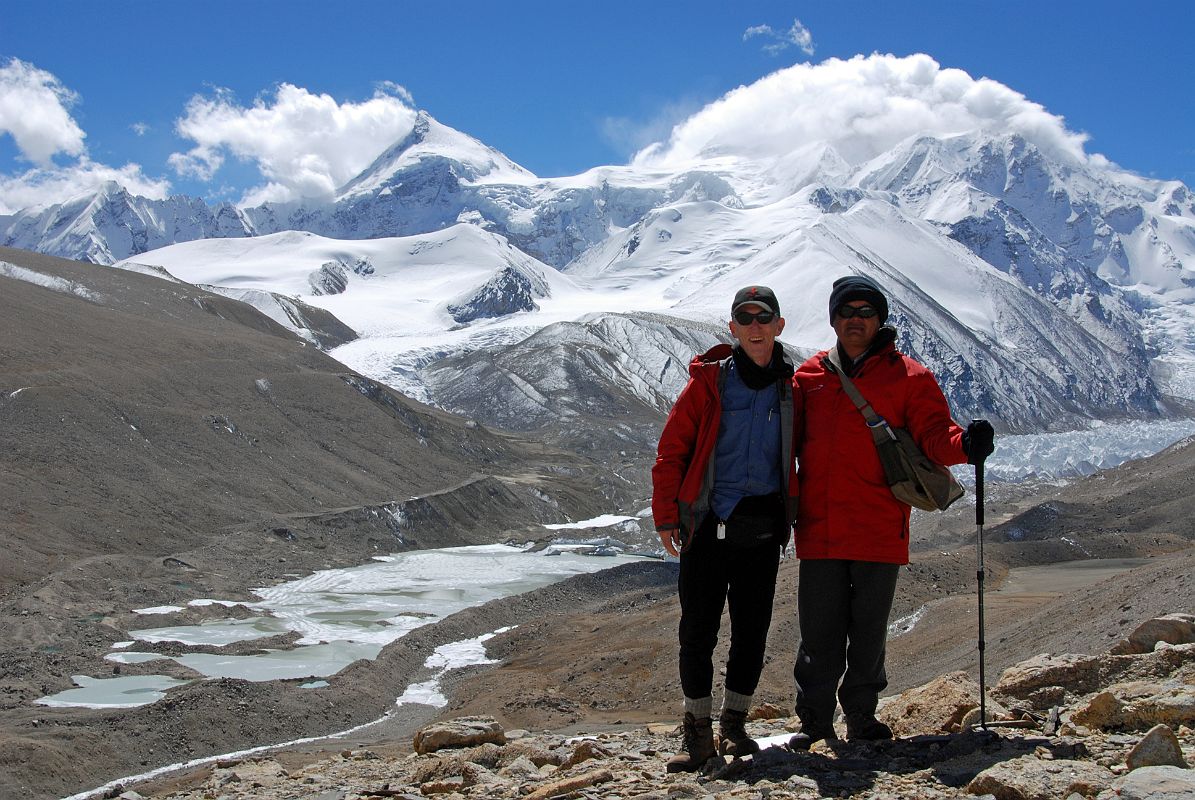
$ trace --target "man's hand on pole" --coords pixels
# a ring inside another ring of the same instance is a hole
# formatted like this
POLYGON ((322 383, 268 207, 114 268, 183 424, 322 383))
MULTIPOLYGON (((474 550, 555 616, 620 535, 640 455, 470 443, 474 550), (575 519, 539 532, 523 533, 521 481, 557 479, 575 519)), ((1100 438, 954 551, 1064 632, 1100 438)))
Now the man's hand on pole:
POLYGON ((974 465, 981 465, 994 450, 994 430, 989 421, 984 419, 974 419, 968 425, 963 435, 962 446, 968 458, 968 463, 974 465))

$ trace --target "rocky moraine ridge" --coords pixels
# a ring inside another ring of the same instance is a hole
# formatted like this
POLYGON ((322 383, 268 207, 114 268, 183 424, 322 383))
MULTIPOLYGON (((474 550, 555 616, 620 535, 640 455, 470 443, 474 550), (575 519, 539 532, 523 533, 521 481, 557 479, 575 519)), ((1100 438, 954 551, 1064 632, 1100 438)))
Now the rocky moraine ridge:
POLYGON ((131 800, 268 800, 441 797, 446 800, 584 798, 591 800, 662 800, 676 798, 742 798, 746 800, 810 800, 829 797, 893 800, 978 797, 1000 800, 1178 800, 1195 794, 1195 615, 1179 613, 1147 621, 1103 655, 1040 655, 1007 668, 989 694, 987 725, 979 726, 979 688, 965 672, 950 673, 883 701, 878 715, 892 726, 898 738, 884 742, 837 741, 817 743, 810 752, 791 751, 784 745, 798 721, 770 703, 754 708, 748 730, 766 746, 759 754, 738 759, 714 757, 696 774, 666 775, 663 762, 679 746, 676 724, 651 724, 585 736, 506 730, 492 717, 472 716, 434 723, 419 730, 409 746, 357 749, 307 762, 286 753, 241 760, 222 760, 200 773, 131 788, 117 787, 106 795, 131 800))

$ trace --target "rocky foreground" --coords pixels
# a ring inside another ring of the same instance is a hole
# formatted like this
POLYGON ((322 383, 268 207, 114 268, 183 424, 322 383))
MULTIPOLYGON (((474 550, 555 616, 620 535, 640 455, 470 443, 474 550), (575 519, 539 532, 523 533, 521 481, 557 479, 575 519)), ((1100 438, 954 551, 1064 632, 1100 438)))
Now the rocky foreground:
POLYGON ((964 673, 951 673, 884 701, 878 715, 891 725, 898 738, 885 742, 822 741, 809 752, 791 751, 784 745, 797 722, 769 704, 755 709, 748 730, 766 746, 759 754, 739 759, 717 756, 692 775, 666 775, 663 764, 680 744, 675 724, 658 724, 582 737, 505 730, 493 718, 469 717, 429 725, 415 734, 411 752, 380 753, 381 749, 343 751, 337 756, 300 764, 285 754, 219 762, 203 773, 134 788, 118 787, 107 797, 183 800, 405 798, 612 798, 764 798, 786 800, 838 797, 910 800, 983 796, 1006 800, 1147 799, 1195 798, 1195 683, 1195 614, 1175 614, 1146 622, 1105 655, 1040 655, 1008 668, 988 694, 986 727, 979 724, 979 687, 964 673))

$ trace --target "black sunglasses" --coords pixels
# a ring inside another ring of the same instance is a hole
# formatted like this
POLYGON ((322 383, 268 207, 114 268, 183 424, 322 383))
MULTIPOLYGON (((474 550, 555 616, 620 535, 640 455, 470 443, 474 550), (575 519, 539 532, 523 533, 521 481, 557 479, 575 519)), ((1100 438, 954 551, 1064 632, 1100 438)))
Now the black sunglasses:
POLYGON ((732 316, 738 325, 746 327, 751 325, 753 321, 757 321, 762 325, 770 324, 776 316, 772 311, 763 311, 754 313, 745 311, 735 311, 732 316))
POLYGON ((867 305, 855 307, 855 306, 843 305, 837 310, 837 314, 840 318, 847 319, 852 318, 857 316, 863 319, 868 319, 877 316, 879 312, 875 307, 867 305))

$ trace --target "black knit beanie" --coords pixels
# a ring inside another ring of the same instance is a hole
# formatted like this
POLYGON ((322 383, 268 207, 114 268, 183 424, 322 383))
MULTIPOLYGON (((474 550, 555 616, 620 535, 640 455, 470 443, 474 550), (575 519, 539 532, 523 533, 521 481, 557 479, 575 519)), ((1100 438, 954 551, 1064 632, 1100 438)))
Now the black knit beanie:
POLYGON ((836 314, 840 306, 852 300, 865 300, 877 309, 880 325, 885 322, 889 314, 888 302, 879 285, 869 278, 861 275, 851 275, 842 277, 834 281, 829 302, 829 311, 831 326, 834 322, 836 314))

